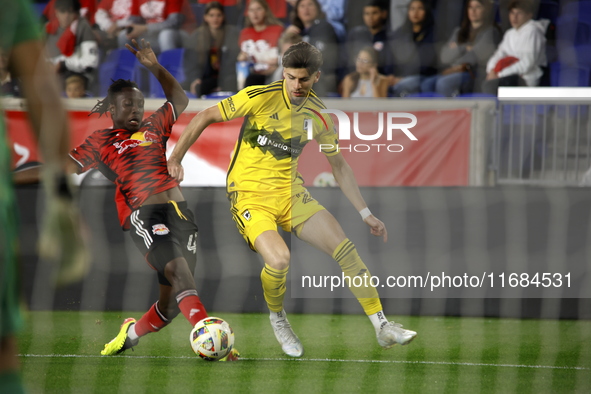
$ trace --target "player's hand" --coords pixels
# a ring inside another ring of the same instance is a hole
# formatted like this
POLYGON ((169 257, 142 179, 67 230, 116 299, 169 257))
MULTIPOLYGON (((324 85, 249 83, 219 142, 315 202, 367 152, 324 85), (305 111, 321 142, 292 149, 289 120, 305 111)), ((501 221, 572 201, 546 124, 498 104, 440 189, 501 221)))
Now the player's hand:
POLYGON ((133 53, 141 64, 148 68, 159 63, 154 52, 151 47, 150 43, 142 39, 140 45, 134 38, 132 41, 132 45, 126 44, 125 45, 128 50, 133 53))
POLYGON ((371 215, 364 219, 364 221, 370 228, 370 233, 375 236, 382 237, 385 244, 388 238, 387 234, 387 230, 385 224, 380 220, 373 215, 371 215))
POLYGON ((64 175, 57 177, 54 172, 44 171, 45 206, 38 248, 40 257, 54 264, 55 267, 52 274, 54 283, 59 286, 66 285, 81 280, 88 270, 90 261, 90 255, 88 251, 87 233, 83 227, 79 211, 71 194, 64 175))
POLYGON ((172 159, 169 159, 167 163, 168 169, 169 174, 180 183, 181 182, 183 181, 184 177, 184 169, 180 162, 176 160, 172 159))

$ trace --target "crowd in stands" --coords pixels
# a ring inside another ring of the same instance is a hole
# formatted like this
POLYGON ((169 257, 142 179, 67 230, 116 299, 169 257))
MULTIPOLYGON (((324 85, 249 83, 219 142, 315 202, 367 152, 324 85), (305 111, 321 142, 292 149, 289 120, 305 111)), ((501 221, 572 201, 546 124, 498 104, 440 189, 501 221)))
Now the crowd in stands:
MULTIPOLYGON (((101 84, 110 84, 118 66, 106 67, 110 52, 121 50, 132 39, 148 41, 159 57, 176 50, 177 77, 190 96, 197 97, 234 92, 245 86, 265 84, 282 78, 281 55, 289 46, 302 40, 309 42, 321 50, 324 56, 321 79, 314 89, 322 97, 399 97, 422 95, 449 97, 471 94, 495 95, 499 86, 530 86, 562 84, 559 77, 551 78, 550 68, 561 60, 548 49, 561 34, 556 15, 549 20, 536 18, 549 15, 549 3, 556 10, 567 9, 566 4, 591 2, 587 0, 443 0, 83 0, 50 0, 44 6, 41 21, 45 26, 47 55, 64 85, 64 97, 83 97, 99 95, 101 84)), ((0 60, 1 94, 18 96, 18 86, 10 80, 0 60)), ((572 57, 568 66, 584 70, 578 85, 590 86, 590 65, 573 64, 572 57)), ((142 78, 139 68, 132 65, 127 70, 130 79, 142 78)), ((585 45, 591 45, 591 37, 581 37, 577 30, 573 35, 585 45)), ((137 82, 150 98, 149 82, 137 82)))

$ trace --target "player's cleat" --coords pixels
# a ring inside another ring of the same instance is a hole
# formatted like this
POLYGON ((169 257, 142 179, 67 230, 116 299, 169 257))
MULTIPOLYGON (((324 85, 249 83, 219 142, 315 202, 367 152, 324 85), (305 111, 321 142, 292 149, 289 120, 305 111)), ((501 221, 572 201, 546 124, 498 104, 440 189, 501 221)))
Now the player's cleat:
POLYGON ((285 354, 292 357, 300 357, 303 355, 304 351, 302 343, 294 332, 286 316, 284 311, 277 313, 271 313, 271 324, 274 330, 275 335, 279 343, 280 343, 285 354))
POLYGON ((238 350, 234 348, 233 348, 229 354, 219 360, 220 362, 233 361, 238 361, 240 356, 240 354, 238 350))
POLYGON ((387 350, 396 344, 405 345, 409 344, 416 336, 418 334, 414 331, 403 329, 401 324, 392 322, 388 322, 384 324, 377 335, 377 340, 379 345, 387 350))
POLYGON ((101 351, 101 355, 114 355, 122 353, 124 351, 137 345, 140 339, 133 341, 128 337, 128 330, 131 325, 136 323, 136 320, 132 318, 126 318, 121 326, 120 330, 118 334, 115 338, 105 345, 104 349, 101 351))

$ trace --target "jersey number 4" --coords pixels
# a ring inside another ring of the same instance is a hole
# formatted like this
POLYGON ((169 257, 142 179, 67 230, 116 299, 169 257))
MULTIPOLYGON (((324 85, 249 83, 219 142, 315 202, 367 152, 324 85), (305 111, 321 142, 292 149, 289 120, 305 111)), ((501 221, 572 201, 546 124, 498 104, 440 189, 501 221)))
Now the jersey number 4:
POLYGON ((196 254, 197 237, 197 233, 195 233, 190 235, 187 245, 187 249, 193 253, 194 254, 196 254))

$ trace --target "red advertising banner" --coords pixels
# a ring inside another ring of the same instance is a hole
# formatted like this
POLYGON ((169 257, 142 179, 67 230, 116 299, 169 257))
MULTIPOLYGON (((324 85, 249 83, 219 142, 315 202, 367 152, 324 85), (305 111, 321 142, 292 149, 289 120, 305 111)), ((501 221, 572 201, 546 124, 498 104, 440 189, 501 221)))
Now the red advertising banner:
MULTIPOLYGON (((359 112, 356 119, 354 113, 346 112, 350 122, 351 139, 340 139, 340 150, 355 173, 360 186, 455 186, 468 185, 470 149, 470 135, 471 113, 466 109, 458 110, 418 111, 411 112, 416 118, 416 125, 407 129, 417 140, 412 140, 401 128, 391 128, 392 124, 409 124, 409 119, 391 117, 385 112, 359 112), (383 132, 373 140, 360 139, 354 130, 365 136, 377 134, 381 117, 383 132)), ((241 127, 242 119, 211 125, 201 136, 197 144, 191 147, 183 163, 186 177, 182 185, 221 186, 225 185, 225 174, 241 127)), ((13 153, 13 167, 18 167, 28 162, 41 161, 24 112, 15 110, 6 110, 8 133, 13 153)), ((308 185, 331 184, 330 166, 316 142, 312 140, 299 159, 299 169, 308 185)), ((72 131, 72 147, 78 145, 94 130, 112 127, 110 117, 88 116, 88 111, 70 111, 72 131)), ((175 125, 168 146, 170 151, 183 131, 196 112, 186 112, 181 115, 175 125)), ((339 124, 337 118, 333 115, 334 124, 339 124)), ((146 111, 145 117, 153 112, 146 111)))
MULTIPOLYGON (((355 115, 351 112, 346 112, 351 122, 351 140, 341 139, 339 143, 341 152, 353 170, 360 186, 454 186, 469 185, 470 134, 471 112, 465 109, 439 111, 413 111, 412 115, 416 117, 416 126, 407 129, 417 140, 411 140, 407 134, 399 129, 393 129, 388 141, 388 113, 368 112, 358 112, 358 123, 354 123, 355 115), (355 136, 356 127, 362 135, 377 134, 381 116, 383 131, 380 137, 374 140, 363 140, 355 136)), ((321 185, 325 183, 331 170, 329 163, 319 151, 319 146, 313 140, 300 157, 299 169, 305 180, 307 185, 321 185)), ((400 115, 392 118, 390 123, 401 124, 409 124, 409 119, 400 115)), ((339 124, 334 116, 335 124, 339 124)))

